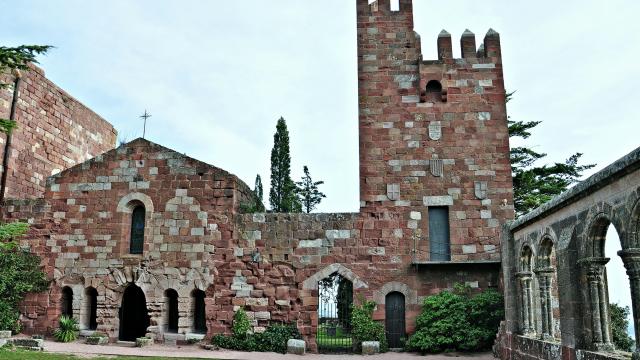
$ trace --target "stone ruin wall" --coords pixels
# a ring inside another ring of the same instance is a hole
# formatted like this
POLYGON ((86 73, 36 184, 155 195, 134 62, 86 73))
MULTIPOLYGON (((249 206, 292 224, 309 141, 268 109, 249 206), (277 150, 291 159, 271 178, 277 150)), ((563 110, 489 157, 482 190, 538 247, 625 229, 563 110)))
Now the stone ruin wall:
MULTIPOLYGON (((31 64, 31 70, 22 72, 15 115, 18 126, 13 132, 12 136, 7 178, 6 198, 22 199, 43 197, 46 185, 46 178, 109 150, 115 147, 117 133, 112 125, 46 78, 43 70, 31 64)), ((12 85, 0 90, 0 118, 9 119, 14 93, 15 76, 0 73, 0 83, 12 85)), ((0 134, 0 163, 2 163, 7 139, 5 134, 0 134)))
POLYGON ((634 307, 630 321, 638 328, 640 294, 640 275, 640 226, 640 148, 629 154, 528 215, 505 227, 503 245, 503 274, 505 286, 506 321, 499 332, 497 354, 503 359, 600 359, 623 358, 629 355, 614 351, 611 335, 609 315, 601 311, 609 303, 608 292, 616 290, 608 288, 605 264, 615 256, 621 256, 627 270, 626 274, 616 274, 629 279, 634 307), (604 253, 604 241, 609 226, 614 226, 620 238, 623 251, 617 254, 604 253), (546 266, 544 242, 552 244, 550 266, 546 266), (553 325, 545 330, 545 316, 548 312, 553 325), (528 263, 525 249, 531 249, 531 266, 522 265, 528 263), (552 307, 547 311, 543 305, 548 296, 552 307))

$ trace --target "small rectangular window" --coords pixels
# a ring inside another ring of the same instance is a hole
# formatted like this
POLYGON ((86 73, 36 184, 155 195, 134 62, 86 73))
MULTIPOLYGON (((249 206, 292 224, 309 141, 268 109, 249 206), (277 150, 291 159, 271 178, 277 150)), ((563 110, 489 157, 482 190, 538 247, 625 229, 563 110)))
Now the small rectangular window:
POLYGON ((429 221, 429 233, 430 255, 430 261, 451 261, 450 246, 449 212, 448 207, 429 207, 428 211, 429 221))
POLYGON ((400 0, 391 0, 391 6, 390 10, 394 12, 396 12, 400 11, 400 0))

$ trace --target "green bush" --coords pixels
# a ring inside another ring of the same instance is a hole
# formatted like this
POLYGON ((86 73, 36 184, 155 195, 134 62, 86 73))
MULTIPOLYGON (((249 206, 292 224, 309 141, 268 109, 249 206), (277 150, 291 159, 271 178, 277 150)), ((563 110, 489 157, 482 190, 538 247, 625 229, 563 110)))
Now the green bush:
POLYGON ((295 325, 276 324, 268 326, 265 332, 261 333, 251 333, 251 324, 246 313, 243 309, 239 309, 234 315, 231 336, 220 335, 214 335, 212 339, 212 344, 226 349, 242 351, 263 352, 271 352, 286 353, 287 347, 287 341, 290 339, 301 339, 302 337, 295 325))
POLYGON ((77 321, 73 317, 62 316, 59 321, 59 328, 54 331, 54 336, 57 341, 67 343, 76 340, 78 333, 79 329, 77 321))
POLYGON ((232 331, 234 336, 240 338, 246 337, 250 332, 252 327, 249 319, 244 309, 240 308, 239 310, 235 312, 233 319, 232 331))
POLYGON ((354 343, 358 351, 361 351, 361 344, 365 341, 378 341, 380 344, 380 351, 385 353, 388 349, 388 347, 384 325, 373 320, 372 316, 375 309, 376 303, 372 301, 364 301, 361 305, 353 307, 351 320, 352 330, 351 335, 354 343))
POLYGON ((14 333, 19 333, 21 330, 21 325, 19 319, 19 313, 14 306, 11 305, 4 300, 0 298, 0 330, 10 330, 14 333))
POLYGON ((477 351, 486 350, 491 347, 501 320, 504 319, 503 296, 494 290, 487 290, 475 296, 470 295, 468 289, 457 286, 455 292, 444 291, 437 295, 428 297, 424 300, 422 312, 416 319, 416 331, 409 339, 406 346, 410 350, 425 353, 434 353, 446 351, 477 351))
POLYGON ((21 236, 28 230, 28 225, 21 223, 0 224, 0 330, 10 330, 14 332, 20 332, 18 305, 28 293, 45 291, 48 287, 48 282, 45 274, 41 269, 41 258, 22 249, 12 240, 21 236))

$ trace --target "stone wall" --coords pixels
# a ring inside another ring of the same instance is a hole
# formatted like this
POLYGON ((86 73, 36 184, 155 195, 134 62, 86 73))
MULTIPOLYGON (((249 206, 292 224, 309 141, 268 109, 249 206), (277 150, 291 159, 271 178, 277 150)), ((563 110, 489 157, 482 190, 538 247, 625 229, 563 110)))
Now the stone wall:
MULTIPOLYGON (((14 118, 18 124, 12 135, 8 168, 6 194, 6 198, 41 198, 45 189, 46 178, 109 150, 114 148, 117 134, 113 126, 47 79, 43 70, 35 66, 31 66, 31 71, 22 72, 14 118)), ((12 85, 0 90, 0 118, 9 119, 13 97, 15 76, 0 75, 0 82, 12 85)), ((2 163, 6 142, 6 135, 0 133, 0 163, 2 163)))
POLYGON ((503 358, 525 358, 527 354, 551 360, 537 351, 543 342, 555 343, 575 355, 583 351, 599 352, 601 357, 616 357, 610 325, 606 264, 612 256, 622 256, 630 280, 633 308, 633 319, 637 335, 640 309, 640 274, 638 270, 640 262, 640 239, 638 235, 640 219, 640 148, 636 150, 529 214, 506 226, 504 232, 502 267, 505 285, 506 311, 506 324, 501 336, 507 336, 513 344, 505 346, 503 358), (609 226, 614 226, 621 240, 622 251, 617 254, 604 254, 604 244, 609 226))
MULTIPOLYGON (((24 220, 32 225, 31 234, 22 242, 42 257, 45 270, 54 281, 49 294, 40 294, 25 301, 23 314, 28 321, 27 329, 32 332, 49 331, 60 314, 60 289, 67 285, 74 291, 74 314, 85 327, 83 295, 87 288, 95 288, 99 295, 100 329, 116 338, 121 294, 129 283, 138 282, 146 294, 152 314, 152 332, 162 334, 164 289, 175 289, 184 301, 184 314, 188 315, 190 292, 196 289, 207 291, 213 282, 215 267, 213 256, 217 245, 229 241, 233 235, 233 216, 240 204, 252 194, 249 188, 233 175, 144 140, 139 139, 49 178, 45 200, 9 200, 3 208, 3 221, 24 220), (132 208, 143 205, 146 212, 143 255, 131 255, 129 250, 132 208)), ((184 332, 189 332, 191 322, 187 315, 179 323, 184 332)))

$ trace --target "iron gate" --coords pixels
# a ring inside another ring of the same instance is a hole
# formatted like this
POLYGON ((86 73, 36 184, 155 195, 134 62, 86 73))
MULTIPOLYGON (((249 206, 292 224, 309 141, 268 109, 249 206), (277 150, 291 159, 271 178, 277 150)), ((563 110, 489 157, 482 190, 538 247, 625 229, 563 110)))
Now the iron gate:
POLYGON ((353 298, 353 287, 351 282, 338 274, 335 274, 319 282, 319 288, 318 317, 319 319, 316 340, 319 353, 349 353, 353 352, 353 344, 351 334, 351 317, 353 298))

